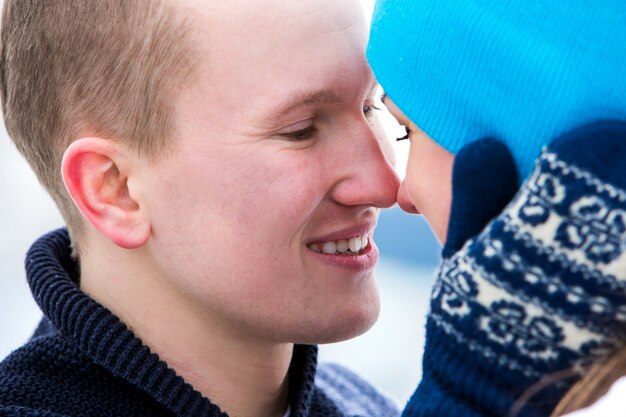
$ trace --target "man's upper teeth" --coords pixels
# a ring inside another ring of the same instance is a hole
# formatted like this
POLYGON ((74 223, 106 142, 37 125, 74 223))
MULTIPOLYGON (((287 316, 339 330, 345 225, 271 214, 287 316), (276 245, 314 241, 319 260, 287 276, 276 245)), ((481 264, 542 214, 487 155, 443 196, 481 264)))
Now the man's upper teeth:
POLYGON ((347 240, 330 241, 318 244, 312 244, 308 247, 312 250, 317 252, 321 252, 328 254, 345 253, 349 251, 352 253, 357 253, 368 245, 368 236, 358 236, 347 240))

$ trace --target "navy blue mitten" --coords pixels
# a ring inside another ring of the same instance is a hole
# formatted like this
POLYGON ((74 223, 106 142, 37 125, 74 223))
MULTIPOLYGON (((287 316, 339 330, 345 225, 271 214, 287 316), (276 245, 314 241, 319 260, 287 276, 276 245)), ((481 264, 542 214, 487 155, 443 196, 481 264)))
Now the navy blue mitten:
POLYGON ((475 236, 484 229, 487 224, 499 214, 512 199, 519 188, 518 175, 512 155, 504 143, 492 138, 486 138, 467 144, 456 155, 453 167, 452 186, 452 201, 450 217, 447 235, 442 254, 444 258, 449 257, 460 249, 466 241, 475 236))

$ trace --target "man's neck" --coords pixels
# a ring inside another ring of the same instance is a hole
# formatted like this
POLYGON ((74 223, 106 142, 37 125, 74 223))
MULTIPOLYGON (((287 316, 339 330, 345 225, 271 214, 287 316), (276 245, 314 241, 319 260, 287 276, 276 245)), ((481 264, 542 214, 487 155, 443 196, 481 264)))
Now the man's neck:
POLYGON ((147 283, 138 270, 133 271, 132 266, 119 262, 114 271, 108 266, 85 259, 81 263, 81 288, 94 299, 107 307, 115 314, 155 353, 191 385, 232 417, 283 417, 287 410, 288 398, 288 372, 293 352, 293 344, 280 344, 253 340, 247 335, 238 333, 227 326, 223 326, 203 312, 194 309, 173 290, 147 283), (126 271, 123 275, 118 271, 126 271))
MULTIPOLYGON (((208 350, 193 352, 189 349, 175 357, 171 354, 171 359, 164 358, 183 378, 233 417, 283 417, 287 410, 288 396, 288 372, 293 350, 292 344, 277 345, 272 349, 240 349, 242 346, 233 346, 229 349, 225 343, 212 352, 208 350)), ((173 346, 174 338, 166 349, 168 352, 181 351, 173 346)))

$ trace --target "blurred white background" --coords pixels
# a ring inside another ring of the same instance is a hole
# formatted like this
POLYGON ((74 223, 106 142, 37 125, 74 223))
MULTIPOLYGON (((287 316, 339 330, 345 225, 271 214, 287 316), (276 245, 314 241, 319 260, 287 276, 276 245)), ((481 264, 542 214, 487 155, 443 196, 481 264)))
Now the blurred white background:
MULTIPOLYGON (((382 256, 378 271, 383 309, 379 320, 375 327, 365 335, 347 342, 324 346, 321 350, 321 360, 339 362, 358 372, 380 389, 387 392, 401 404, 406 401, 414 389, 420 376, 424 324, 433 271, 436 259, 422 264, 408 261, 404 258, 392 256, 397 252, 390 243, 388 252, 380 242, 382 256)), ((0 360, 29 339, 42 314, 32 299, 25 278, 23 263, 24 256, 31 243, 42 234, 64 224, 55 206, 37 181, 24 160, 17 152, 2 126, 0 134, 0 360)), ((398 170, 403 176, 408 144, 403 142, 394 146, 398 155, 398 170)), ((432 242, 432 238, 426 228, 416 228, 416 240, 432 242)), ((399 131, 388 114, 381 114, 392 135, 399 131)), ((393 241, 398 229, 397 225, 395 229, 388 229, 384 241, 393 241)), ((371 14, 373 1, 363 0, 367 15, 371 14)), ((383 215, 377 234, 385 232, 386 223, 383 215)), ((420 219, 414 218, 407 221, 417 223, 420 219)))

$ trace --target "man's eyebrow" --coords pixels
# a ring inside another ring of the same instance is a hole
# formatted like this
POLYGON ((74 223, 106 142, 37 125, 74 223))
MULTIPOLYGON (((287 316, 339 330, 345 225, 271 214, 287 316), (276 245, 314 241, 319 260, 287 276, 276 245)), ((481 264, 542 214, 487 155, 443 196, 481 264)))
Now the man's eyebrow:
POLYGON ((318 105, 327 105, 340 103, 343 99, 337 92, 325 89, 310 93, 301 93, 293 95, 286 100, 285 104, 281 105, 279 109, 276 113, 279 116, 284 115, 303 107, 308 107, 318 105))
POLYGON ((372 95, 381 87, 377 80, 375 78, 369 90, 368 91, 368 95, 372 95))
MULTIPOLYGON (((328 105, 339 104, 346 99, 334 90, 326 89, 313 92, 301 93, 297 93, 289 97, 285 102, 287 104, 283 104, 273 113, 278 116, 282 116, 303 107, 310 107, 318 105, 328 105)), ((368 91, 368 95, 372 95, 379 86, 378 82, 374 78, 371 87, 368 91)))

